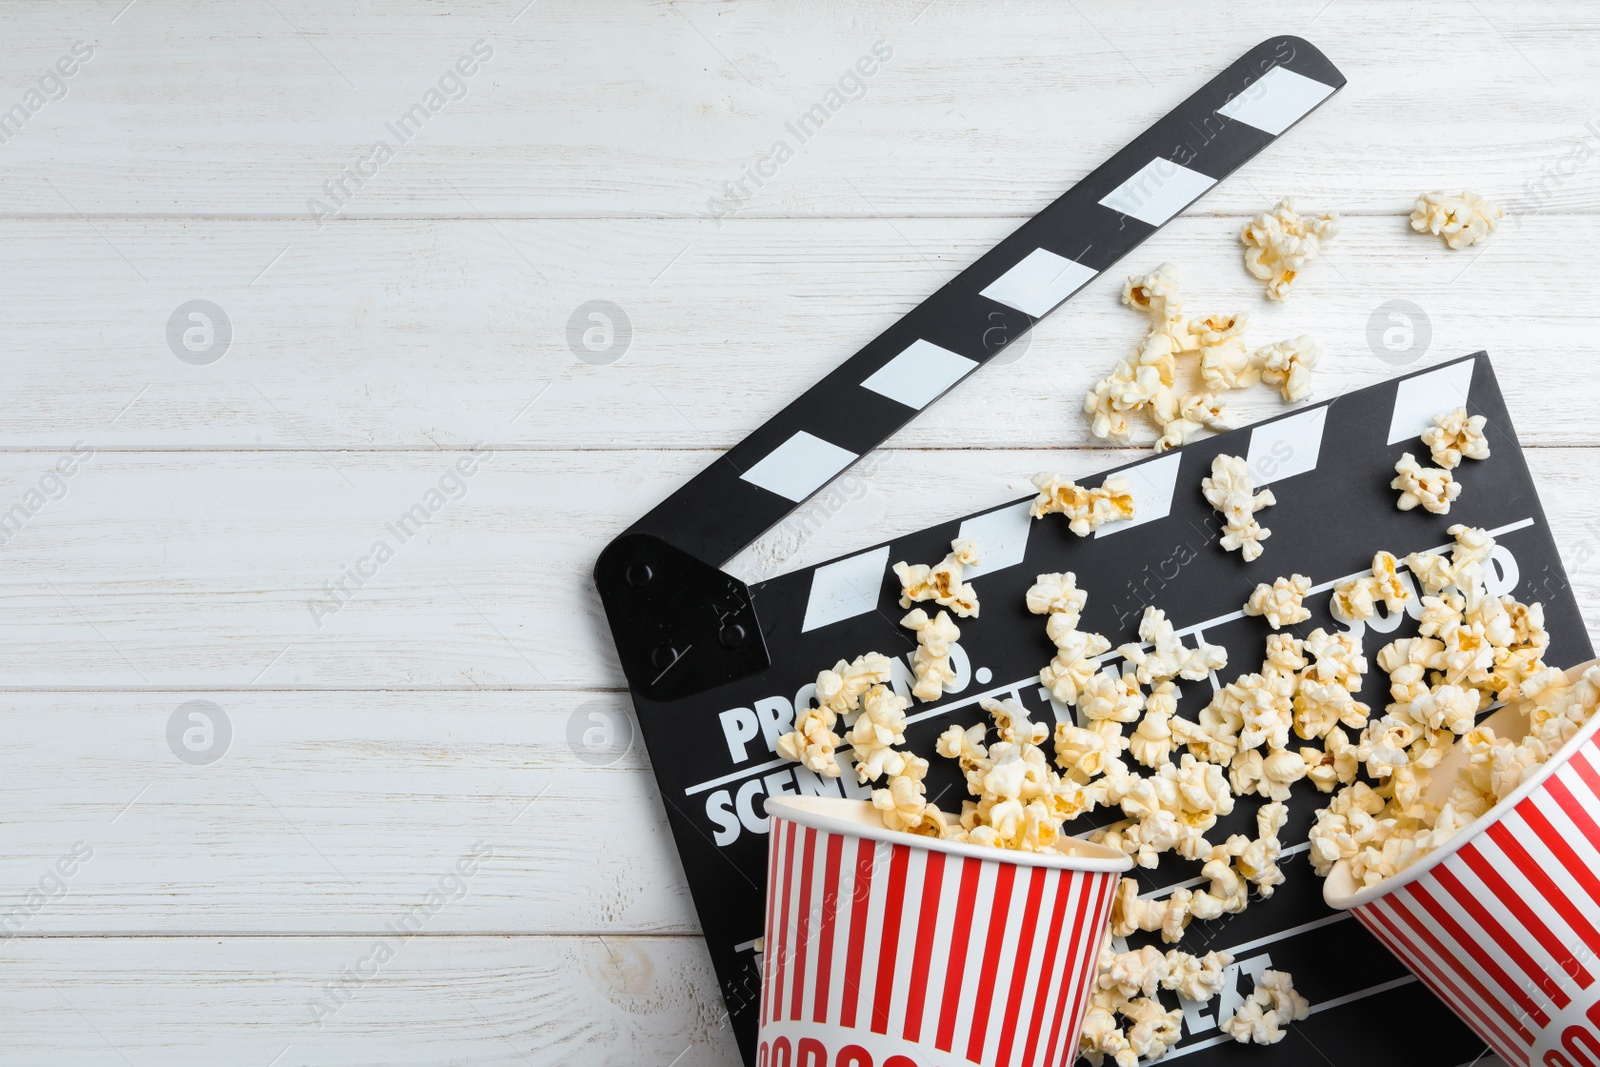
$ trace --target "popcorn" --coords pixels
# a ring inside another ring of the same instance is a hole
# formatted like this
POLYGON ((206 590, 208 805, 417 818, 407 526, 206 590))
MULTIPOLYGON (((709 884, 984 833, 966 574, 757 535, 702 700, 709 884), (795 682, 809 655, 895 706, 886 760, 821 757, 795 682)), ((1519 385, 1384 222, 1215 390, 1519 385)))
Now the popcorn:
POLYGON ((1285 1037, 1284 1027, 1291 1022, 1303 1020, 1309 1016, 1309 1002, 1294 989, 1291 976, 1285 972, 1268 969, 1263 971, 1257 980, 1253 991, 1230 1017, 1221 1023, 1221 1028, 1238 1043, 1273 1044, 1285 1037))
POLYGON ((877 653, 867 653, 851 662, 839 661, 832 670, 825 670, 819 673, 816 684, 816 697, 820 705, 840 715, 852 714, 858 707, 860 699, 872 686, 889 682, 891 675, 891 664, 889 658, 877 653))
POLYGON ((1030 512, 1035 519, 1054 512, 1068 515, 1070 529, 1080 537, 1089 535, 1108 521, 1132 518, 1134 513, 1131 483, 1125 477, 1116 475, 1106 478, 1101 487, 1094 489, 1084 489, 1051 473, 1039 473, 1032 480, 1039 493, 1030 512))
POLYGON ((1243 608, 1245 615, 1265 617, 1274 630, 1310 619, 1311 612, 1302 606, 1302 601, 1311 591, 1311 580, 1307 576, 1295 574, 1288 578, 1279 577, 1270 585, 1263 583, 1257 585, 1243 608))
POLYGON ((1337 785, 1353 783, 1360 764, 1356 756, 1357 747, 1343 730, 1336 726, 1329 729, 1324 740, 1324 749, 1320 750, 1310 747, 1300 747, 1299 753, 1307 768, 1306 777, 1318 791, 1330 794, 1337 785))
POLYGON ((778 754, 824 776, 839 777, 842 772, 836 759, 836 751, 844 742, 834 730, 840 717, 854 713, 864 695, 873 687, 889 681, 891 670, 889 658, 877 653, 869 653, 851 662, 839 661, 833 669, 820 672, 816 684, 817 706, 797 710, 794 731, 780 736, 775 744, 778 754))
POLYGON ((1087 602, 1087 593, 1077 588, 1074 572, 1038 575, 1035 584, 1026 592, 1026 605, 1031 613, 1045 615, 1063 615, 1070 618, 1070 626, 1074 628, 1087 602))
POLYGON ((1112 376, 1096 382, 1083 401, 1083 412, 1090 417, 1091 432, 1098 438, 1106 439, 1117 445, 1128 445, 1131 440, 1131 427, 1127 417, 1127 409, 1116 406, 1114 393, 1121 386, 1132 380, 1133 373, 1123 361, 1112 376))
MULTIPOLYGON (((1110 374, 1096 382, 1086 394, 1082 406, 1095 436, 1125 446, 1132 438, 1131 415, 1143 411, 1160 430, 1154 448, 1159 453, 1183 445, 1203 429, 1224 430, 1232 428, 1219 394, 1225 390, 1246 388, 1263 380, 1280 387, 1287 400, 1300 400, 1309 394, 1310 372, 1319 357, 1314 341, 1304 336, 1250 352, 1241 337, 1248 321, 1243 313, 1184 317, 1176 267, 1166 262, 1149 275, 1129 277, 1123 289, 1123 302, 1151 317, 1148 332, 1133 352, 1115 364, 1110 374), (1198 352, 1198 375, 1204 390, 1186 393, 1179 385, 1178 356, 1198 352)), ((1309 222, 1313 229, 1325 228, 1327 220, 1309 222)))
POLYGON ((1146 997, 1130 1001, 1119 1010, 1134 1024, 1126 1029, 1129 1050, 1143 1062, 1152 1062, 1161 1058, 1181 1040, 1183 1015, 1181 1009, 1166 1010, 1155 998, 1146 997))
POLYGON ((1081 693, 1099 669, 1097 658, 1110 650, 1110 642, 1101 635, 1068 628, 1056 630, 1046 627, 1059 650, 1051 663, 1041 670, 1039 679, 1057 701, 1071 705, 1077 704, 1081 693))
POLYGON ((1202 346, 1200 350, 1200 376, 1207 388, 1214 390, 1230 390, 1247 388, 1259 382, 1262 377, 1263 363, 1251 357, 1242 339, 1231 335, 1202 346))
POLYGON ((1257 812, 1258 835, 1239 855, 1237 861, 1238 870, 1247 880, 1256 885, 1263 897, 1271 897, 1276 886, 1285 881, 1284 876, 1276 863, 1282 851, 1278 835, 1287 819, 1288 807, 1275 797, 1274 802, 1263 805, 1257 812))
POLYGON ((1219 455, 1213 459, 1211 475, 1202 480, 1202 490, 1208 503, 1225 518, 1225 523, 1221 546, 1228 551, 1239 550, 1243 559, 1248 562, 1260 556, 1262 549, 1261 542, 1270 536, 1270 530, 1260 526, 1253 514, 1262 508, 1277 503, 1270 489, 1254 493, 1248 466, 1242 457, 1219 455))
POLYGON ((1310 678, 1301 678, 1293 700, 1293 721, 1295 733, 1303 739, 1311 740, 1325 737, 1341 724, 1356 730, 1364 727, 1370 714, 1369 706, 1355 700, 1350 690, 1336 682, 1320 682, 1310 678))
POLYGON ((1178 677, 1190 680, 1206 679, 1212 671, 1226 667, 1226 650, 1197 639, 1197 648, 1186 648, 1162 610, 1147 606, 1141 618, 1138 634, 1142 641, 1154 645, 1153 650, 1146 650, 1141 644, 1131 643, 1119 646, 1118 651, 1134 667, 1139 684, 1150 684, 1178 677))
POLYGON ((1391 481, 1391 488, 1402 491, 1396 506, 1405 512, 1420 505, 1434 514, 1448 514, 1450 503, 1459 496, 1461 487, 1447 470, 1421 467, 1410 453, 1406 452, 1395 466, 1397 477, 1391 481))
POLYGON ((1441 236, 1450 248, 1457 250, 1480 243, 1492 233, 1504 215, 1503 209, 1468 191, 1455 195, 1436 191, 1418 195, 1410 220, 1413 230, 1441 236))
POLYGON ((915 602, 931 600, 962 617, 978 617, 979 607, 975 591, 969 583, 962 583, 964 568, 979 563, 977 546, 971 540, 959 539, 952 542, 952 550, 941 563, 931 567, 897 562, 892 568, 901 581, 902 589, 900 608, 909 608, 915 602))
POLYGON ((1158 768, 1168 763, 1174 742, 1170 722, 1175 710, 1174 684, 1166 680, 1147 699, 1145 712, 1130 740, 1129 752, 1138 763, 1150 768, 1158 768))
POLYGON ((1360 642, 1348 633, 1330 633, 1319 627, 1304 640, 1304 649, 1314 660, 1306 670, 1307 678, 1339 685, 1354 693, 1360 688, 1362 675, 1368 670, 1368 662, 1362 653, 1360 642))
POLYGON ((904 743, 905 712, 909 702, 885 686, 876 684, 863 696, 860 711, 845 737, 853 749, 859 781, 864 784, 885 774, 896 775, 902 773, 906 763, 906 756, 893 748, 904 743))
POLYGON ((922 833, 925 827, 934 831, 930 836, 942 836, 942 820, 937 819, 937 809, 932 809, 934 826, 926 827, 931 806, 926 802, 923 782, 929 766, 926 760, 913 756, 906 759, 902 771, 891 777, 887 787, 873 790, 871 797, 872 805, 881 813, 885 826, 891 829, 922 833))
POLYGON ((1233 428, 1221 401, 1211 392, 1182 395, 1176 399, 1175 407, 1169 412, 1163 396, 1157 399, 1154 412, 1163 432, 1155 444, 1155 451, 1163 452, 1182 445, 1202 429, 1225 430, 1233 428))
POLYGON ((1248 323, 1248 318, 1243 312, 1226 315, 1213 315, 1186 321, 1187 331, 1195 346, 1203 352, 1206 348, 1219 346, 1243 333, 1248 323))
POLYGON ((1155 270, 1144 276, 1130 276, 1123 287, 1122 300, 1127 306, 1146 313, 1159 321, 1168 321, 1182 309, 1177 267, 1170 263, 1162 263, 1155 270))
POLYGON ((1459 407, 1449 412, 1433 416, 1434 425, 1422 432, 1421 439, 1430 449, 1433 462, 1439 467, 1447 470, 1455 468, 1464 459, 1483 460, 1489 458, 1490 449, 1483 430, 1487 420, 1483 415, 1468 416, 1465 407, 1459 407))
POLYGON ((1300 336, 1260 348, 1251 357, 1251 363, 1259 368, 1260 381, 1279 386, 1285 402, 1297 402, 1308 398, 1311 390, 1311 373, 1320 360, 1320 347, 1308 334, 1300 336))
POLYGON ((1376 614, 1376 603, 1381 601, 1391 616, 1404 608, 1410 597, 1410 592, 1397 573, 1397 560, 1391 553, 1380 551, 1374 555, 1370 574, 1358 577, 1335 587, 1331 607, 1336 617, 1352 622, 1370 619, 1376 614))
MULTIPOLYGON (((1397 874, 1454 836, 1522 784, 1600 705, 1600 668, 1593 668, 1574 686, 1559 669, 1545 666, 1539 658, 1548 642, 1539 605, 1522 605, 1509 596, 1489 597, 1483 588, 1484 568, 1495 546, 1485 530, 1458 524, 1448 528, 1455 542, 1448 559, 1436 553, 1413 554, 1406 561, 1424 588, 1417 636, 1393 640, 1378 652, 1377 664, 1389 674, 1391 702, 1383 716, 1369 722, 1354 747, 1342 731, 1330 730, 1323 753, 1302 749, 1309 775, 1320 790, 1343 785, 1317 817, 1310 836, 1313 869, 1325 876, 1336 862, 1347 861, 1355 884, 1368 887, 1397 874), (1497 737, 1490 728, 1474 726, 1477 714, 1495 697, 1521 699, 1528 718, 1528 733, 1517 743, 1497 737), (1430 772, 1454 743, 1465 747, 1466 766, 1442 804, 1422 801, 1430 772), (1356 761, 1378 785, 1355 780, 1356 761)), ((1330 662, 1329 674, 1352 676, 1357 665, 1350 649, 1337 650, 1325 634, 1320 646, 1330 662)))
POLYGON ((1117 991, 1124 997, 1154 997, 1170 975, 1171 965, 1166 955, 1160 950, 1148 945, 1138 950, 1120 953, 1104 950, 1101 955, 1096 983, 1100 989, 1117 991))
POLYGON ((833 730, 837 717, 833 711, 825 707, 808 707, 797 712, 795 731, 779 736, 776 745, 777 753, 784 758, 800 763, 812 771, 830 777, 840 777, 841 771, 836 759, 836 751, 844 742, 833 730))
POLYGON ((924 609, 918 608, 913 610, 901 620, 901 625, 916 632, 918 645, 912 661, 914 680, 912 695, 922 701, 933 701, 942 698, 945 686, 955 683, 956 674, 950 663, 951 644, 960 639, 960 631, 944 611, 940 611, 931 620, 924 609))
POLYGON ((1162 982, 1162 988, 1177 993, 1182 1000, 1203 1003, 1219 995, 1227 983, 1226 969, 1233 963, 1233 957, 1227 952, 1208 951, 1202 958, 1173 948, 1166 953, 1168 968, 1167 976, 1162 982))
POLYGON ((1108 667, 1093 675, 1078 695, 1077 707, 1087 720, 1105 720, 1121 723, 1136 722, 1144 706, 1144 698, 1136 678, 1122 675, 1115 667, 1108 667))
POLYGON ((1068 723, 1058 723, 1055 728, 1054 747, 1057 766, 1074 780, 1085 783, 1109 770, 1116 754, 1111 752, 1104 737, 1096 731, 1074 726, 1068 723))
POLYGON ((1269 212, 1257 216, 1241 229, 1245 266, 1252 276, 1267 282, 1266 294, 1269 299, 1282 300, 1286 298, 1293 282, 1311 261, 1321 254, 1323 243, 1337 234, 1339 223, 1338 214, 1328 213, 1318 217, 1303 217, 1294 211, 1291 199, 1284 198, 1269 212))

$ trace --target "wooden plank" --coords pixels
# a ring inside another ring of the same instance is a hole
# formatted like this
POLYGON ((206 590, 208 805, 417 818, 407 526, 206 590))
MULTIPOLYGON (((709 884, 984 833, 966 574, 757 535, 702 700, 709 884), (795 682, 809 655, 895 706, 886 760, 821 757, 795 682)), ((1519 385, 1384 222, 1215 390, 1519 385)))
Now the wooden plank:
MULTIPOLYGON (((64 448, 81 439, 98 448, 221 449, 450 449, 483 440, 507 449, 729 448, 1010 231, 1013 220, 920 220, 752 220, 716 226, 684 220, 575 220, 340 223, 305 241, 285 222, 0 222, 14 254, 0 264, 0 318, 17 350, 35 354, 9 367, 7 419, 0 421, 0 448, 64 448), (183 363, 169 346, 168 323, 177 308, 198 297, 220 305, 232 324, 232 346, 209 366, 183 363), (583 305, 598 298, 620 305, 631 326, 631 347, 613 364, 586 363, 568 344, 568 323, 583 305)), ((1319 396, 1358 388, 1409 367, 1371 341, 1397 325, 1382 308, 1403 299, 1421 310, 1412 338, 1429 337, 1425 359, 1488 349, 1509 368, 1504 387, 1530 443, 1594 443, 1588 411, 1600 405, 1600 378, 1570 374, 1573 346, 1600 314, 1600 299, 1591 288, 1550 279, 1587 277, 1586 250, 1600 240, 1600 216, 1541 218, 1508 224, 1483 248, 1454 253, 1395 216, 1353 217, 1286 303, 1268 303, 1242 266, 1237 219, 1185 218, 1155 237, 1115 274, 1098 279, 1012 350, 959 386, 896 437, 906 447, 1074 447, 1095 444, 1080 410, 1083 393, 1142 337, 1144 321, 1117 301, 1122 277, 1169 259, 1183 270, 1191 312, 1248 312, 1253 345, 1310 332, 1326 350, 1315 384, 1319 396), (1564 403, 1549 399, 1548 381, 1561 380, 1564 403)), ((1261 385, 1227 398, 1239 421, 1281 412, 1276 392, 1261 385)))
MULTIPOLYGON (((458 501, 443 498, 429 522, 403 541, 390 526, 450 482, 455 453, 106 453, 96 455, 0 552, 0 687, 27 689, 425 689, 621 687, 621 678, 588 573, 608 539, 713 457, 711 452, 499 452, 481 462, 458 501), (344 572, 354 566, 377 571, 358 586, 344 572), (336 611, 324 584, 343 583, 336 611), (387 544, 393 557, 378 565, 377 543, 387 544)), ((780 527, 734 568, 749 577, 798 566, 1031 492, 1027 479, 1042 467, 1077 476, 1110 466, 1129 452, 892 451, 814 531, 780 527)), ((1600 459, 1590 448, 1531 450, 1558 537, 1573 552, 1597 518, 1587 474, 1600 459)), ((0 480, 15 500, 54 455, 0 453, 0 480)), ((1579 569, 1579 603, 1600 604, 1595 576, 1579 569)))
POLYGON ((391 958, 379 965, 372 937, 198 938, 17 938, 0 944, 0 1009, 7 1020, 6 1053, 9 1062, 125 1067, 130 1063, 304 1065, 337 1064, 343 1067, 404 1067, 456 1063, 533 1067, 575 1062, 610 1065, 663 1064, 732 1067, 739 1062, 710 963, 698 938, 390 937, 391 958), (346 983, 350 991, 336 1010, 329 1009, 326 986, 359 969, 372 977, 346 983))
POLYGON ((0 752, 10 770, 0 787, 7 818, 0 834, 0 930, 7 934, 383 933, 447 881, 451 902, 427 921, 429 934, 694 932, 698 930, 655 786, 624 695, 612 693, 187 693, 11 694, 0 752), (69 878, 53 878, 49 871, 76 851, 69 878), (476 870, 464 880, 452 877, 464 856, 476 870), (43 878, 47 900, 27 900, 43 878))
MULTIPOLYGON (((520 13, 523 3, 336 5, 288 2, 246 13, 212 0, 127 10, 34 2, 6 5, 4 35, 29 42, 3 59, 9 105, 80 38, 98 48, 59 100, 46 103, 4 148, 10 183, 7 210, 77 220, 77 213, 293 216, 307 238, 316 232, 308 203, 386 139, 395 155, 350 194, 348 212, 374 216, 683 215, 698 213, 784 139, 794 153, 761 188, 748 184, 746 213, 774 215, 1029 214, 1270 32, 1299 31, 1321 46, 1349 77, 1349 87, 1253 172, 1261 186, 1366 211, 1395 211, 1422 189, 1464 183, 1556 210, 1600 208, 1600 166, 1577 167, 1536 197, 1522 191, 1589 134, 1591 44, 1598 16, 1579 0, 1529 9, 1501 0, 1465 10, 1451 4, 1387 5, 1378 0, 1303 0, 1264 24, 1258 13, 1151 0, 1135 21, 1039 0, 969 10, 908 0, 869 9, 841 0, 804 6, 546 1, 520 13), (495 55, 405 141, 388 130, 481 38, 495 55), (893 55, 803 141, 788 126, 830 92, 880 40, 893 55)), ((1213 193, 1206 210, 1257 211, 1258 196, 1238 182, 1213 193)))

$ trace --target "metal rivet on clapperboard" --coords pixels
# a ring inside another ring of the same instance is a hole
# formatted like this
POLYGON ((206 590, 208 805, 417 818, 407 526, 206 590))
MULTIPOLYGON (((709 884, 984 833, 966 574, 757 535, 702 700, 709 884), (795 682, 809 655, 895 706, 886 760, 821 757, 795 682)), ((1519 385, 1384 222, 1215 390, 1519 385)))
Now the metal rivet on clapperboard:
POLYGON ((635 562, 628 567, 625 573, 625 578, 629 585, 636 587, 644 587, 653 579, 653 569, 645 562, 635 562))
POLYGON ((671 643, 662 643, 653 650, 651 656, 652 664, 659 670, 665 670, 673 664, 678 657, 678 652, 671 643))
POLYGON ((747 638, 747 632, 743 626, 737 623, 733 623, 726 626, 720 631, 719 638, 721 644, 728 649, 734 649, 744 644, 747 638))

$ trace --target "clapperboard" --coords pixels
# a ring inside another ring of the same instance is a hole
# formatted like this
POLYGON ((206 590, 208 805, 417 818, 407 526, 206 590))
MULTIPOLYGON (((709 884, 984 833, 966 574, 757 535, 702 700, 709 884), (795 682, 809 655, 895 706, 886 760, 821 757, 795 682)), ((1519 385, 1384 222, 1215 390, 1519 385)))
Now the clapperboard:
MULTIPOLYGON (((895 561, 937 563, 957 536, 977 541, 982 565, 967 570, 982 602, 981 618, 961 620, 955 682, 941 700, 910 708, 907 747, 930 759, 929 796, 955 811, 966 793, 955 764, 933 752, 945 726, 983 721, 980 698, 1015 696, 1038 722, 1065 720, 1074 710, 1053 705, 1037 674, 1055 653, 1041 617, 1027 613, 1023 595, 1038 573, 1073 571, 1090 598, 1081 626, 1120 644, 1132 640, 1146 605, 1161 607, 1191 646, 1198 637, 1228 649, 1225 677, 1180 684, 1179 714, 1193 719, 1220 683, 1260 668, 1268 624, 1239 610, 1256 583, 1297 572, 1313 578, 1312 618, 1293 629, 1351 628, 1328 615, 1331 586, 1368 569, 1374 551, 1409 552, 1445 547, 1455 521, 1491 529, 1499 541, 1490 570, 1491 589, 1544 603, 1552 641, 1547 661, 1564 666, 1591 658, 1591 648, 1486 355, 1471 356, 1121 467, 1135 489, 1136 515, 1079 539, 1059 514, 1032 521, 1029 497, 748 587, 719 566, 1331 95, 1345 80, 1308 42, 1287 36, 1262 43, 639 521, 604 551, 594 572, 741 1052, 753 1063, 768 832, 763 799, 791 793, 866 798, 852 775, 827 780, 775 756, 775 741, 810 697, 818 670, 873 650, 896 658, 896 686, 908 693, 914 634, 901 627, 895 561), (1487 418, 1493 457, 1457 469, 1464 491, 1447 516, 1399 511, 1389 481, 1401 452, 1427 453, 1416 438, 1434 414, 1463 405, 1487 418), (1248 564, 1219 546, 1220 522, 1199 487, 1219 453, 1241 455, 1279 501, 1258 516, 1273 532, 1260 559, 1248 564)), ((1307 831, 1324 797, 1300 782, 1283 832, 1285 884, 1238 915, 1190 926, 1181 947, 1195 953, 1226 949, 1236 957, 1229 990, 1206 1006, 1185 1005, 1184 1038, 1168 1057, 1203 1065, 1323 1062, 1381 1067, 1468 1064, 1483 1045, 1347 914, 1329 911, 1307 857, 1307 831), (1265 967, 1291 971, 1314 1013, 1271 1048, 1235 1046, 1218 1028, 1265 967)), ((1157 869, 1134 871, 1152 897, 1201 882, 1197 863, 1166 853, 1157 869)), ((1358 624, 1368 657, 1416 624, 1403 614, 1358 624)), ((1254 833, 1259 797, 1246 796, 1207 838, 1254 833)), ((1381 711, 1388 679, 1373 663, 1360 699, 1381 711)), ((1102 811, 1068 825, 1077 834, 1121 815, 1102 811)))

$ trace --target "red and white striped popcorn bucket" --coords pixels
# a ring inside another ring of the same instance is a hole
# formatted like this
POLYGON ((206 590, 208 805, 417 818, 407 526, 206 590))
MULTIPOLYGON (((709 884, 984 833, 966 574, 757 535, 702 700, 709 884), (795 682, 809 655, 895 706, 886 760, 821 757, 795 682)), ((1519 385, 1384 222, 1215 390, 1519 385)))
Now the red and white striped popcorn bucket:
POLYGON ((1056 853, 1024 853, 944 841, 888 830, 869 802, 831 798, 782 797, 767 801, 771 835, 757 1067, 915 1067, 964 1061, 994 1067, 1042 1067, 1073 1064, 1118 876, 1132 866, 1128 857, 1108 848, 1066 837, 1056 853))
MULTIPOLYGON (((1511 1067, 1600 1067, 1600 858, 1600 716, 1595 716, 1525 783, 1450 842, 1392 878, 1358 891, 1344 861, 1334 867, 1324 887, 1325 900, 1333 908, 1348 909, 1511 1067)), ((1516 738, 1526 727, 1517 708, 1505 708, 1488 720, 1498 736, 1516 738)), ((1445 793, 1455 760, 1448 759, 1432 776, 1445 793)))

